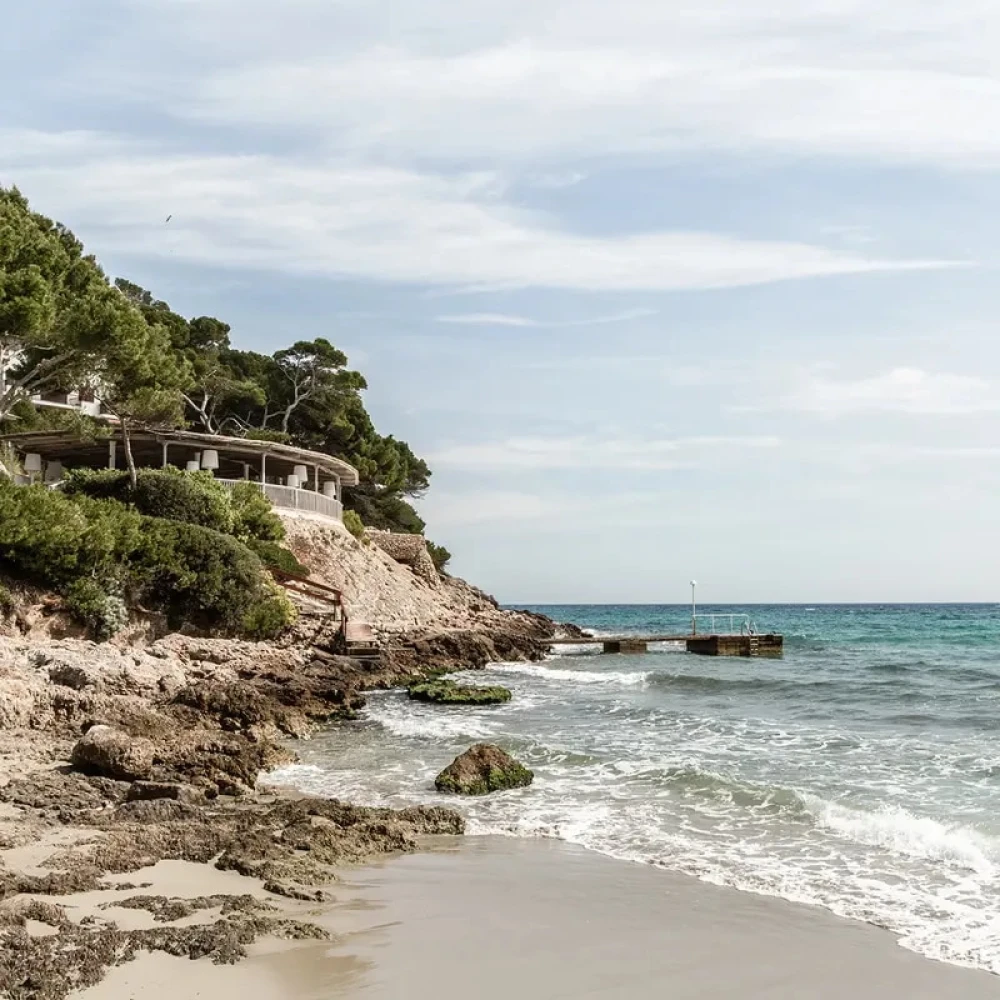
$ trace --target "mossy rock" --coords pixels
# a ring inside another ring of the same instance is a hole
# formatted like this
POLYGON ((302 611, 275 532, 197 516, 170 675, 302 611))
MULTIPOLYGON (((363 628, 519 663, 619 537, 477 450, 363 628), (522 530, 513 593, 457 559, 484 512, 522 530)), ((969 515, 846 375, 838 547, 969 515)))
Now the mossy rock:
POLYGON ((435 780, 435 787, 439 792, 473 796, 482 796, 496 791, 529 786, 533 780, 533 772, 526 768, 500 748, 487 744, 477 744, 455 759, 435 780))
POLYGON ((449 680, 434 680, 414 684, 409 687, 408 692, 410 698, 415 700, 440 704, 488 705, 505 703, 511 700, 511 691, 501 686, 482 687, 461 685, 449 680))

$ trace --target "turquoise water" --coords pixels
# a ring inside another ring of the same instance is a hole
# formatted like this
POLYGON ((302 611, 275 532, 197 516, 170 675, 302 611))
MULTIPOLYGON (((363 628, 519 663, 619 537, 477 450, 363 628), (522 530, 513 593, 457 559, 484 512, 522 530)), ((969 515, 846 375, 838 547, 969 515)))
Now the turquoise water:
MULTIPOLYGON (((533 787, 462 804, 472 831, 561 838, 603 853, 683 871, 712 882, 823 906, 839 914, 884 925, 920 954, 1000 972, 1000 896, 996 884, 1000 855, 1000 605, 701 608, 698 613, 749 611, 760 630, 785 634, 785 656, 779 660, 696 657, 673 645, 656 648, 649 655, 605 656, 584 647, 568 647, 543 664, 497 664, 469 679, 503 683, 515 692, 511 704, 499 707, 451 709, 412 703, 400 691, 374 695, 360 722, 333 727, 305 747, 302 764, 281 772, 281 780, 317 792, 388 804, 444 800, 432 788, 434 774, 472 742, 483 738, 503 744, 537 772, 533 787)), ((689 626, 689 608, 679 606, 532 607, 601 633, 684 632, 689 626)))

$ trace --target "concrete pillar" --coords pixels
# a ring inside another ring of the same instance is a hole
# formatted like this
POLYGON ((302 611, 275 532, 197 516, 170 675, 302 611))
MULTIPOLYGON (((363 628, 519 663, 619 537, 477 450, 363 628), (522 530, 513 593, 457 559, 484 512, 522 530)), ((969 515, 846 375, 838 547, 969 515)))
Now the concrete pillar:
POLYGON ((168 442, 164 441, 162 444, 162 467, 166 468, 168 464, 168 442))
POLYGON ((262 453, 261 458, 261 482, 262 484, 266 483, 266 453, 262 453))
POLYGON ((116 447, 117 443, 113 438, 109 440, 109 451, 108 468, 112 470, 116 469, 116 447))
POLYGON ((250 467, 249 463, 243 463, 243 478, 248 481, 250 478, 250 467))

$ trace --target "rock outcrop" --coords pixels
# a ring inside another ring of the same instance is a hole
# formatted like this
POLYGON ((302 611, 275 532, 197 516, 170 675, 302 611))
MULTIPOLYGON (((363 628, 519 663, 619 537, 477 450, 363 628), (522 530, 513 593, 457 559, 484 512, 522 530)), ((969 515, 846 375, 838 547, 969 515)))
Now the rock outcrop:
POLYGON ((504 703, 510 701, 511 693, 509 689, 499 686, 482 687, 467 685, 461 685, 447 679, 441 679, 409 685, 408 694, 411 699, 436 704, 459 705, 491 705, 504 703))
POLYGON ((435 778, 435 788, 441 792, 473 796, 483 795, 502 790, 528 786, 533 782, 533 773, 500 748, 489 744, 477 744, 459 756, 435 778))
POLYGON ((433 586, 437 586, 440 581, 440 576, 427 549, 426 542, 422 535, 417 535, 369 529, 366 534, 370 541, 397 562, 410 568, 414 574, 433 586))
POLYGON ((152 774, 154 752, 152 743, 141 737, 133 737, 106 725, 93 725, 73 748, 71 758, 72 764, 84 772, 105 777, 129 781, 147 778, 152 774))

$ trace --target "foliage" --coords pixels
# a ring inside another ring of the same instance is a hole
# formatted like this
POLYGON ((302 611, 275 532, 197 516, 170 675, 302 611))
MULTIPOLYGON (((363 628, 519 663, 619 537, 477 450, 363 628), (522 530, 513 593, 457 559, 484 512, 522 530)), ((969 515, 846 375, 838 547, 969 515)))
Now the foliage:
POLYGON ((274 635, 294 619, 294 608, 264 571, 260 559, 237 539, 200 525, 144 515, 114 499, 96 499, 80 492, 67 494, 40 486, 18 487, 0 480, 0 565, 7 564, 32 580, 66 595, 73 611, 104 635, 121 619, 121 609, 113 599, 120 592, 121 600, 164 608, 173 626, 190 625, 258 638, 274 635))
POLYGON ((346 510, 343 515, 343 521, 344 525, 353 536, 359 540, 365 539, 365 527, 359 515, 354 510, 346 510))
POLYGON ((234 519, 232 532, 235 536, 245 541, 252 539, 271 542, 279 542, 285 538, 284 524, 274 510, 270 501, 257 486, 250 483, 238 483, 229 494, 234 519))
POLYGON ((65 596, 67 608, 76 620, 87 627, 96 640, 104 640, 109 639, 128 625, 128 610, 125 602, 121 595, 108 593, 97 581, 89 577, 84 577, 77 580, 67 588, 65 596))
POLYGON ((398 493, 364 484, 358 487, 344 488, 344 503, 346 509, 355 511, 364 523, 379 530, 385 530, 413 534, 423 534, 425 523, 411 506, 398 493))
POLYGON ((97 501, 83 496, 70 498, 40 485, 20 487, 0 481, 0 559, 41 583, 62 591, 83 575, 110 581, 118 579, 120 570, 138 544, 142 532, 139 514, 119 503, 97 501))
POLYGON ((8 442, 0 442, 0 476, 5 476, 9 478, 13 478, 24 474, 23 464, 20 456, 16 449, 8 442))
POLYGON ((13 595, 9 588, 0 583, 0 616, 6 617, 13 613, 16 607, 16 603, 13 595))
POLYGON ((428 540, 426 543, 427 550, 435 566, 439 573, 444 573, 451 558, 451 553, 444 547, 428 540))
POLYGON ((86 387, 99 388, 102 399, 123 422, 127 459, 131 459, 127 432, 130 421, 175 419, 177 392, 189 378, 185 360, 174 355, 162 327, 148 324, 140 311, 108 281, 93 257, 85 256, 82 245, 67 229, 32 211, 18 190, 0 188, 0 421, 10 418, 16 406, 35 392, 86 387))
POLYGON ((250 550, 254 552, 265 566, 300 576, 308 576, 310 572, 309 568, 302 564, 291 551, 275 542, 252 538, 247 539, 245 543, 250 550))
POLYGON ((142 539, 134 557, 134 572, 144 592, 153 597, 167 611, 170 624, 175 627, 188 623, 258 638, 274 635, 293 620, 294 612, 287 599, 264 574, 261 562, 248 548, 232 537, 197 525, 151 517, 142 517, 142 539))
POLYGON ((32 211, 17 189, 0 189, 0 420, 21 421, 18 426, 34 426, 36 418, 28 401, 31 392, 91 387, 120 422, 127 466, 132 474, 131 431, 138 426, 178 426, 186 420, 205 432, 283 441, 346 459, 360 471, 361 485, 345 493, 345 506, 356 511, 364 523, 390 531, 422 533, 424 523, 408 501, 428 488, 430 471, 404 441, 377 432, 361 398, 367 386, 364 376, 348 367, 347 356, 324 336, 298 341, 269 355, 233 348, 228 324, 211 316, 184 318, 148 291, 120 277, 112 287, 96 262, 67 229, 32 211))
POLYGON ((134 506, 140 513, 203 526, 224 533, 233 534, 236 520, 229 493, 207 472, 187 472, 168 467, 161 470, 138 470, 135 488, 126 472, 111 470, 72 470, 65 475, 63 489, 68 495, 83 494, 98 499, 111 499, 134 506))

